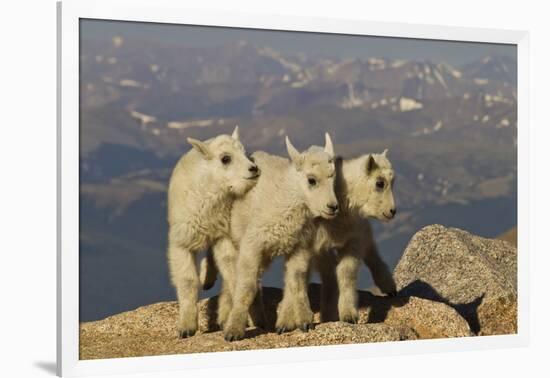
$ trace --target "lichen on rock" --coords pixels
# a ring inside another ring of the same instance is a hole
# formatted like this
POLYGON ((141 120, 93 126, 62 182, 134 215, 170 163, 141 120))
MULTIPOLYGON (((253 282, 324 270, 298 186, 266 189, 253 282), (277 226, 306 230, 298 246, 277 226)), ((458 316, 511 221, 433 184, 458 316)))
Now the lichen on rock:
POLYGON ((473 332, 480 335, 511 334, 517 332, 517 248, 505 241, 483 238, 455 228, 449 228, 439 225, 432 225, 424 228, 414 235, 407 247, 394 272, 394 277, 401 295, 414 296, 448 304, 457 310, 468 322, 473 332))

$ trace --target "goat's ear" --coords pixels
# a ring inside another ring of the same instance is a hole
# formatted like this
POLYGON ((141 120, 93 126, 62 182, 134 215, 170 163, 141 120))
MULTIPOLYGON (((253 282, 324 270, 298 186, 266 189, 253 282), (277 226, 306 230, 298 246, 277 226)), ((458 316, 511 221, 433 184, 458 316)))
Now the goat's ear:
POLYGON ((382 152, 382 156, 383 156, 387 158, 388 149, 386 149, 382 152))
POLYGON ((334 149, 332 141, 330 135, 327 133, 325 133, 325 144, 324 151, 333 157, 334 157, 334 149))
POLYGON ((288 154, 291 160, 297 169, 300 170, 302 166, 303 160, 303 155, 299 153, 299 151, 294 147, 290 141, 290 140, 287 135, 285 139, 288 154))
POLYGON ((208 146, 203 142, 193 138, 187 138, 188 143, 192 145, 194 149, 201 153, 206 159, 211 159, 213 155, 212 154, 208 146))
POLYGON ((371 155, 369 155, 367 159, 366 169, 367 173, 368 174, 369 174, 377 168, 378 166, 373 156, 371 155))
POLYGON ((231 136, 232 136, 232 138, 238 141, 240 141, 239 129, 238 125, 236 125, 234 130, 231 136))

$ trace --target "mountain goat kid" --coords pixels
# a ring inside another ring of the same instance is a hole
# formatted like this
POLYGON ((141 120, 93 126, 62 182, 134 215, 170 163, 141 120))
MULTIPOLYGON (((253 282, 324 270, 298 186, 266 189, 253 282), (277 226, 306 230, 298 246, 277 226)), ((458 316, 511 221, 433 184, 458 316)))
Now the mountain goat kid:
POLYGON ((387 266, 379 256, 369 221, 365 218, 374 218, 384 221, 389 221, 395 216, 396 212, 393 194, 394 172, 385 150, 382 154, 364 155, 354 159, 344 160, 338 159, 336 165, 337 174, 336 183, 336 193, 340 206, 340 213, 332 221, 318 220, 314 246, 314 264, 319 272, 322 281, 321 304, 321 317, 323 321, 334 320, 356 323, 358 319, 357 302, 357 279, 361 258, 370 270, 375 283, 383 293, 393 294, 396 289, 394 280, 387 266), (337 306, 333 303, 337 300, 337 306))
POLYGON ((231 341, 243 338, 247 322, 250 307, 258 292, 258 282, 262 272, 278 254, 285 256, 285 285, 283 299, 279 306, 276 327, 292 329, 300 327, 306 330, 310 327, 313 317, 307 294, 308 273, 311 259, 311 249, 315 228, 312 221, 319 217, 330 219, 337 215, 338 205, 334 191, 335 171, 333 146, 330 136, 326 134, 325 148, 314 146, 300 154, 286 137, 287 150, 291 161, 264 153, 255 153, 253 156, 262 170, 262 174, 257 185, 244 197, 234 202, 231 220, 231 232, 233 240, 239 249, 235 270, 235 283, 232 295, 232 307, 223 328, 225 340, 231 341))
POLYGON ((229 221, 232 204, 235 199, 241 197, 255 185, 260 174, 259 167, 247 157, 245 150, 239 139, 238 126, 231 135, 221 135, 203 142, 192 138, 186 139, 194 147, 178 161, 171 175, 168 191, 168 261, 171 279, 176 289, 179 304, 178 329, 180 338, 192 336, 198 330, 197 307, 199 284, 196 260, 197 253, 213 246, 220 240, 229 237, 230 229, 229 221))

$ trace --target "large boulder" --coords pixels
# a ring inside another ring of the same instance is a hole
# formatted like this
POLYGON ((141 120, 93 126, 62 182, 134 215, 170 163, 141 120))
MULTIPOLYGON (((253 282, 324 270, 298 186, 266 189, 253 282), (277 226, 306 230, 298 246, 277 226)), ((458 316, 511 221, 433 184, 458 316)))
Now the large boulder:
POLYGON ((482 238, 461 230, 437 225, 425 227, 413 236, 394 272, 394 276, 400 296, 413 296, 447 304, 457 310, 468 322, 472 331, 479 335, 511 334, 517 332, 517 248, 505 241, 482 238))
POLYGON ((359 323, 368 323, 370 324, 380 322, 392 327, 404 329, 410 328, 419 339, 427 339, 457 337, 471 336, 473 335, 467 322, 457 311, 444 303, 432 301, 416 297, 401 297, 393 298, 369 296, 361 300, 362 305, 360 309, 360 318, 359 323))

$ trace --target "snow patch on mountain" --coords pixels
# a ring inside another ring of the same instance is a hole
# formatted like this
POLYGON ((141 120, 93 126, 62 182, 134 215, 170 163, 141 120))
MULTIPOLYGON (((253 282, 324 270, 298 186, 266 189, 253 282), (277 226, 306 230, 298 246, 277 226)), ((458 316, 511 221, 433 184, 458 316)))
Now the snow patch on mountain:
POLYGON ((112 41, 113 46, 117 48, 121 46, 123 46, 122 45, 124 41, 123 37, 119 36, 113 36, 112 41))
POLYGON ((130 110, 130 116, 140 121, 142 128, 146 128, 148 124, 156 122, 156 117, 152 116, 139 112, 135 110, 130 110))
POLYGON ((399 101, 399 107, 401 112, 405 112, 423 108, 423 104, 411 98, 403 97, 401 97, 399 101))
POLYGON ((478 85, 484 85, 488 84, 488 79, 482 78, 474 78, 474 83, 478 85))
POLYGON ((390 65, 391 68, 398 68, 404 65, 409 61, 406 60, 394 60, 390 65))
POLYGON ((443 77, 439 71, 440 70, 434 69, 433 71, 434 75, 441 85, 442 86, 447 90, 448 90, 448 86, 443 77))
POLYGON ((144 84, 132 79, 121 79, 118 84, 122 87, 137 88, 148 88, 148 85, 144 84))
POLYGON ((507 118, 503 118, 496 126, 497 129, 504 128, 506 128, 510 126, 510 122, 507 118))
POLYGON ((347 97, 343 99, 341 106, 345 109, 349 109, 357 107, 363 105, 363 100, 359 97, 356 96, 353 83, 351 82, 347 82, 348 93, 347 97))
POLYGON ((438 121, 432 128, 425 127, 420 130, 414 132, 410 135, 414 136, 429 135, 434 133, 442 129, 443 125, 442 121, 438 121))
POLYGON ((224 125, 224 119, 199 119, 201 120, 179 121, 171 121, 166 124, 167 127, 171 129, 181 129, 179 130, 195 127, 206 127, 211 126, 216 124, 219 125, 224 125))

